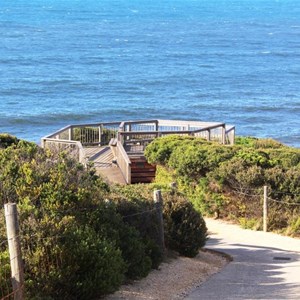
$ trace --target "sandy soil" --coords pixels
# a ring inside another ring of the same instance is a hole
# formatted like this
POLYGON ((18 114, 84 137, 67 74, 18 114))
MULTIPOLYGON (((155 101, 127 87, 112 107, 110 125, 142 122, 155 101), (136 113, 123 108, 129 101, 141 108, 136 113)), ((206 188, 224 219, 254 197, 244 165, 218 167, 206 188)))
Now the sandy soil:
POLYGON ((229 259, 221 254, 204 249, 194 258, 179 257, 168 261, 161 264, 158 270, 154 270, 145 278, 139 281, 135 281, 130 284, 122 286, 119 291, 105 298, 107 300, 127 299, 138 300, 148 299, 155 300, 176 300, 181 299, 193 288, 198 286, 205 281, 212 275, 219 271, 228 263, 229 259))

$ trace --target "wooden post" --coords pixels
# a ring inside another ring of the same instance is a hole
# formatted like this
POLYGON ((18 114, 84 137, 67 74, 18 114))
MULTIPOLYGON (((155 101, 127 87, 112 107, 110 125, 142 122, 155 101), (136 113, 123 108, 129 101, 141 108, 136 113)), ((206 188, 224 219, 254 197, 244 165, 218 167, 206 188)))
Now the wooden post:
POLYGON ((266 232, 267 232, 268 213, 268 209, 267 196, 267 186, 264 186, 264 193, 263 210, 263 231, 266 232))
POLYGON ((211 141, 211 131, 209 128, 207 131, 207 140, 210 141, 211 141))
POLYGON ((224 144, 225 146, 226 142, 226 129, 224 124, 221 128, 222 140, 222 144, 224 144))
POLYGON ((69 139, 70 141, 73 140, 73 129, 71 125, 69 128, 69 139))
POLYGON ((162 197, 161 192, 160 190, 155 190, 154 193, 153 198, 154 196, 154 201, 157 214, 158 223, 159 233, 159 241, 158 239, 160 249, 161 249, 163 256, 165 253, 164 232, 163 215, 163 201, 162 197))
POLYGON ((159 131, 158 133, 159 129, 159 123, 157 119, 154 123, 154 130, 156 133, 156 137, 159 137, 159 131))
POLYGON ((98 137, 99 146, 101 146, 102 132, 102 125, 99 125, 98 128, 99 139, 98 137))
POLYGON ((159 128, 159 123, 157 119, 154 123, 155 123, 155 126, 154 130, 158 132, 159 128))
POLYGON ((46 141, 43 137, 41 140, 41 146, 44 150, 45 149, 46 143, 46 141))
POLYGON ((18 220, 17 207, 15 203, 9 203, 4 205, 5 211, 5 215, 7 234, 9 250, 10 257, 11 273, 12 281, 14 296, 14 300, 24 300, 24 293, 23 289, 24 285, 24 275, 22 258, 21 254, 21 250, 19 234, 19 229, 18 220))
POLYGON ((231 128, 230 135, 230 145, 234 145, 235 141, 235 128, 234 126, 232 130, 231 128))

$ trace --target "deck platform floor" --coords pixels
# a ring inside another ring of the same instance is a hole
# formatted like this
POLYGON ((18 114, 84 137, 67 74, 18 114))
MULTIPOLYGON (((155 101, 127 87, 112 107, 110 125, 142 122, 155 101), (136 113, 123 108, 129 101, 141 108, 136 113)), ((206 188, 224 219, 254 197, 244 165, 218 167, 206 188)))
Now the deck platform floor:
POLYGON ((113 162, 114 157, 112 152, 109 146, 104 146, 102 147, 97 146, 93 147, 84 147, 85 154, 89 161, 93 162, 98 175, 102 177, 106 182, 111 183, 126 184, 126 182, 119 167, 113 162))

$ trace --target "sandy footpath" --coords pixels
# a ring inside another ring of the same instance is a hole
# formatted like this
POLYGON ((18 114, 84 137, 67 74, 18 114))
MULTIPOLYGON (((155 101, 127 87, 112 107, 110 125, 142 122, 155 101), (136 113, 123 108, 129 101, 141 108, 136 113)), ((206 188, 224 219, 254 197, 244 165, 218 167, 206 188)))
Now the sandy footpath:
POLYGON ((208 251, 204 249, 194 258, 180 257, 161 264, 158 270, 154 270, 145 278, 139 281, 135 281, 130 284, 122 286, 119 291, 105 298, 106 300, 131 299, 135 300, 139 299, 166 300, 182 299, 192 289, 198 286, 209 278, 211 275, 216 273, 224 267, 228 263, 228 259, 222 255, 212 251, 208 251))

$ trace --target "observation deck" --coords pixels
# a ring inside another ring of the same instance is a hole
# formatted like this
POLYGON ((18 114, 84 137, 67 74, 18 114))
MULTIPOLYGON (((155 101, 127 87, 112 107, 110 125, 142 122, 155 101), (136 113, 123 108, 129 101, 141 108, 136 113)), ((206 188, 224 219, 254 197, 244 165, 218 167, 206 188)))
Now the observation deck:
POLYGON ((42 138, 41 143, 42 147, 56 152, 63 151, 67 152, 85 166, 92 163, 96 169, 97 173, 110 183, 128 184, 137 183, 147 183, 152 181, 155 176, 156 166, 148 164, 144 156, 144 151, 147 145, 156 138, 168 135, 185 135, 203 138, 209 141, 217 141, 222 144, 234 144, 235 134, 235 126, 224 124, 226 123, 173 120, 141 120, 139 121, 105 122, 89 124, 85 124, 69 125, 53 133, 42 138))

